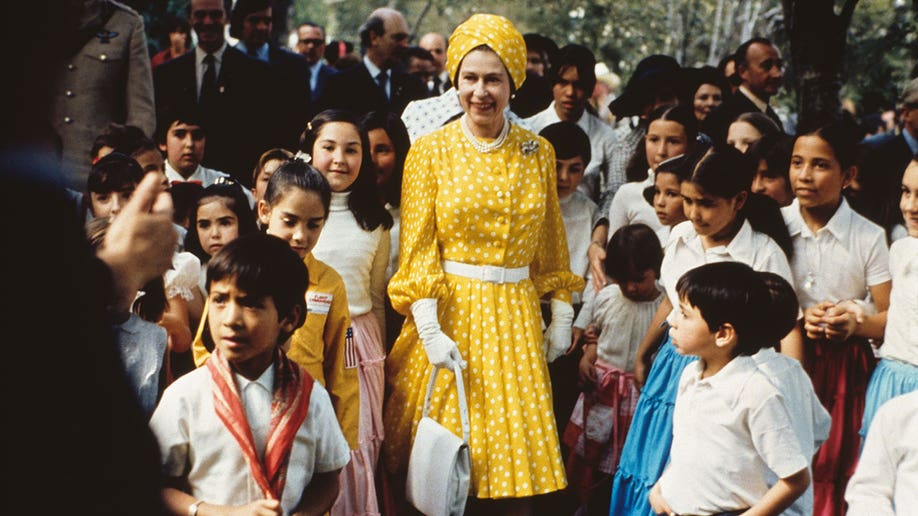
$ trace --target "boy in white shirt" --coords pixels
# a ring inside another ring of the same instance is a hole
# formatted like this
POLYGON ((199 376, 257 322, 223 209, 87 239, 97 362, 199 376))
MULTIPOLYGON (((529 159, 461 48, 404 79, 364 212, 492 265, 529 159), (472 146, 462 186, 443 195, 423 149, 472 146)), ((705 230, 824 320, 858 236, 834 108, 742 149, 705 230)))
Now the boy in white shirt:
POLYGON ((325 513, 337 499, 339 470, 349 461, 350 451, 338 424, 327 390, 281 351, 281 346, 306 317, 305 294, 309 271, 287 243, 273 236, 257 233, 240 237, 226 246, 209 261, 207 275, 208 302, 207 329, 215 345, 215 352, 203 366, 179 378, 167 388, 149 423, 159 442, 167 485, 163 490, 163 499, 171 514, 201 516, 226 513, 235 508, 253 514, 316 515, 325 513))
POLYGON ((696 356, 700 359, 686 367, 680 380, 674 413, 673 439, 670 464, 649 495, 651 506, 656 513, 707 515, 750 510, 756 514, 780 514, 810 486, 809 459, 802 453, 780 394, 750 356, 770 344, 768 325, 773 324, 764 314, 770 313, 770 296, 764 281, 751 267, 738 262, 719 262, 700 266, 685 273, 676 283, 680 301, 671 330, 672 340, 679 353, 696 356), (765 474, 769 469, 778 477, 777 482, 769 488, 765 474))

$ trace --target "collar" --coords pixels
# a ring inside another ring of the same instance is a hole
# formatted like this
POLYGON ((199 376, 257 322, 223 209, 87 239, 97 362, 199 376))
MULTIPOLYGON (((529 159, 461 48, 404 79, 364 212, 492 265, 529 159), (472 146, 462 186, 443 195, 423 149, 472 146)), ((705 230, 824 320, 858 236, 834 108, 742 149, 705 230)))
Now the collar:
POLYGON ((349 209, 348 205, 348 201, 351 194, 349 190, 344 192, 332 192, 331 195, 330 211, 343 211, 349 209))
MULTIPOLYGON (((259 60, 265 62, 269 62, 269 47, 267 42, 261 45, 255 52, 254 57, 259 60)), ((248 49, 246 45, 241 41, 236 44, 236 48, 242 52, 248 55, 248 49)))
MULTIPOLYGON (((366 54, 363 57, 363 62, 369 73, 372 79, 375 81, 378 75, 382 70, 372 62, 366 54)), ((391 80, 391 73, 389 73, 389 80, 391 80)))
POLYGON ((196 167, 193 173, 186 177, 182 176, 177 170, 173 168, 167 159, 165 162, 165 173, 169 181, 188 181, 192 179, 200 179, 201 172, 202 168, 200 164, 196 167))
POLYGON ((702 379, 703 365, 701 360, 695 361, 689 365, 691 374, 690 379, 683 390, 693 387, 697 389, 705 388, 712 389, 733 410, 742 397, 745 385, 756 371, 756 366, 752 357, 746 356, 739 356, 734 358, 715 374, 707 378, 702 379))
MULTIPOLYGON (((702 255, 709 254, 724 254, 732 257, 734 261, 739 261, 745 263, 752 263, 752 253, 754 245, 753 241, 753 230, 748 220, 744 220, 742 225, 739 231, 727 245, 721 245, 705 250, 701 242, 701 238, 694 230, 685 232, 680 236, 684 244, 702 255)), ((691 221, 686 221, 682 223, 691 224, 691 221)))
POLYGON ((747 97, 761 112, 765 113, 769 105, 767 101, 763 100, 753 93, 744 85, 740 85, 739 88, 743 95, 747 97))
MULTIPOLYGON (((228 44, 224 41, 222 45, 218 50, 213 53, 215 60, 215 65, 219 68, 222 63, 222 59, 227 48, 228 44)), ((197 45, 195 48, 195 59, 198 70, 202 66, 204 57, 208 54, 197 45)))
POLYGON ((798 199, 794 199, 791 204, 783 209, 788 211, 787 225, 791 238, 799 235, 804 238, 812 238, 822 232, 828 232, 846 248, 851 235, 851 227, 854 216, 854 212, 843 196, 839 205, 836 211, 824 227, 820 229, 814 234, 806 224, 802 216, 798 199))
POLYGON ((316 286, 318 285, 318 274, 315 273, 317 270, 316 264, 318 261, 310 251, 304 258, 303 260, 309 272, 309 276, 308 280, 309 285, 316 286))
POLYGON ((241 397, 246 387, 251 384, 255 383, 262 387, 269 393, 273 393, 274 379, 274 371, 275 367, 273 361, 256 380, 250 380, 239 374, 234 372, 233 375, 237 385, 238 391, 241 397))
POLYGON ((903 128, 901 132, 912 154, 913 155, 918 154, 918 137, 912 135, 907 128, 903 128))
POLYGON ((320 71, 323 64, 322 60, 321 59, 309 67, 311 75, 312 76, 317 76, 320 71))

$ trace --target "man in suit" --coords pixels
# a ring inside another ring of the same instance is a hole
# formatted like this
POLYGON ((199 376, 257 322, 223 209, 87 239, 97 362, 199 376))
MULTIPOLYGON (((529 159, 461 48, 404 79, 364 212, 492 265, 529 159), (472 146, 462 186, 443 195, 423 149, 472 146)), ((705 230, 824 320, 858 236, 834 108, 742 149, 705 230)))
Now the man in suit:
POLYGON ((736 74, 741 82, 735 94, 710 113, 702 125, 702 131, 708 135, 716 142, 725 142, 728 126, 742 113, 751 112, 761 112, 770 117, 779 127, 783 127, 783 123, 769 104, 769 100, 783 86, 784 64, 779 50, 767 38, 755 37, 741 44, 734 54, 736 74))
POLYGON ((340 108, 349 110, 358 116, 377 110, 389 110, 400 115, 409 101, 428 97, 427 87, 420 79, 405 72, 398 64, 401 51, 408 46, 409 28, 402 14, 390 8, 380 8, 373 11, 361 27, 359 33, 364 53, 361 63, 330 77, 323 93, 319 99, 317 109, 340 108))
POLYGON ((421 37, 419 41, 418 46, 430 52, 434 58, 435 74, 432 80, 428 84, 432 96, 438 95, 451 88, 451 83, 448 72, 445 67, 446 65, 446 55, 447 43, 445 38, 441 34, 434 32, 430 32, 421 37))
POLYGON ((57 65, 52 83, 53 91, 48 122, 56 134, 67 185, 77 191, 84 191, 91 166, 89 153, 95 138, 113 122, 139 127, 148 137, 153 134, 155 119, 150 62, 142 17, 129 7, 112 0, 85 0, 81 2, 72 2, 79 11, 72 37, 60 39, 65 45, 61 54, 67 57, 57 65))
POLYGON ((308 64, 305 57, 277 46, 269 41, 273 25, 273 13, 270 0, 236 0, 231 20, 230 35, 239 40, 236 48, 254 58, 269 64, 274 82, 273 91, 280 108, 274 115, 278 132, 275 145, 289 149, 295 149, 299 142, 299 137, 306 125, 310 101, 308 64))
POLYGON ((329 76, 337 73, 337 69, 324 63, 324 56, 326 49, 326 36, 324 26, 308 21, 301 24, 297 29, 298 41, 295 49, 305 58, 309 67, 310 92, 312 100, 320 97, 329 76))
POLYGON ((245 185, 249 184, 252 170, 261 152, 277 144, 276 129, 270 117, 281 108, 275 103, 271 92, 272 74, 267 64, 227 45, 224 35, 224 31, 228 10, 223 0, 190 0, 190 22, 198 37, 198 45, 195 50, 161 65, 154 72, 154 85, 157 107, 157 123, 162 131, 182 113, 196 113, 209 137, 203 164, 208 167, 226 172, 245 185))

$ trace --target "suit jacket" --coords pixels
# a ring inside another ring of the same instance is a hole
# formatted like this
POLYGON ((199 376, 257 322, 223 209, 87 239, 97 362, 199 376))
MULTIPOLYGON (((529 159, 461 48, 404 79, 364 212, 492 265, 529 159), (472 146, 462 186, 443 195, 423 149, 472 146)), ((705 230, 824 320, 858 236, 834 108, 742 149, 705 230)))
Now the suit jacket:
POLYGON ((902 177, 905 169, 912 158, 912 153, 903 135, 888 133, 864 140, 860 145, 864 155, 860 160, 857 178, 862 192, 852 204, 863 215, 887 229, 887 234, 893 226, 903 222, 899 203, 902 177))
MULTIPOLYGON (((736 93, 711 112, 702 124, 701 129, 704 133, 711 137, 714 142, 722 143, 726 141, 727 131, 731 123, 741 114, 749 112, 761 112, 755 104, 738 89, 736 93)), ((770 118, 777 124, 779 128, 783 131, 783 123, 772 108, 769 106, 765 113, 770 118)))
POLYGON ((429 93, 425 84, 418 78, 397 67, 390 68, 390 94, 391 98, 387 100, 384 92, 369 72, 362 60, 359 64, 328 77, 325 88, 317 103, 316 112, 329 108, 348 109, 359 117, 371 111, 388 110, 400 115, 410 101, 427 98, 429 93))
POLYGON ((273 75, 268 64, 251 58, 233 47, 226 46, 217 82, 218 95, 209 109, 198 107, 195 52, 190 52, 165 63, 154 70, 154 86, 156 95, 158 132, 165 132, 170 124, 183 113, 190 113, 201 120, 206 136, 204 166, 226 172, 248 186, 251 182, 251 174, 260 154, 277 143, 278 128, 269 117, 280 109, 276 94, 272 93, 273 75))
POLYGON ((78 191, 84 191, 91 166, 89 153, 95 139, 112 122, 136 126, 152 137, 155 121, 154 100, 150 62, 142 18, 128 6, 109 0, 94 3, 100 17, 104 4, 111 15, 107 21, 95 30, 82 47, 72 49, 72 55, 60 65, 53 88, 50 115, 50 124, 57 136, 68 186, 78 191))
POLYGON ((277 123, 280 124, 277 145, 293 151, 298 148, 299 138, 307 123, 310 110, 309 68, 305 57, 273 45, 269 45, 269 60, 278 94, 281 109, 275 113, 278 118, 277 123))
POLYGON ((319 64, 315 89, 311 93, 311 98, 314 100, 319 99, 330 76, 334 75, 339 72, 336 68, 329 66, 323 62, 319 64))

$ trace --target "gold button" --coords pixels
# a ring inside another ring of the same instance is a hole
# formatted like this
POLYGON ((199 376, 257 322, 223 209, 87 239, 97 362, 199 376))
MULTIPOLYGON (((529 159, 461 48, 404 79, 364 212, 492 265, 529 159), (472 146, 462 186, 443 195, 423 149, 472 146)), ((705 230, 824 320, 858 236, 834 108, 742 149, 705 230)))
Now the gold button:
POLYGON ((106 61, 108 58, 107 54, 103 53, 104 54, 100 54, 99 59, 102 61, 106 61))
POLYGON ((71 63, 67 65, 67 69, 71 71, 75 70, 77 68, 71 63))
POLYGON ((70 117, 68 116, 64 118, 64 122, 67 124, 71 124, 73 121, 74 120, 70 117))
POLYGON ((65 95, 69 98, 73 98, 75 95, 72 90, 66 90, 65 95))

